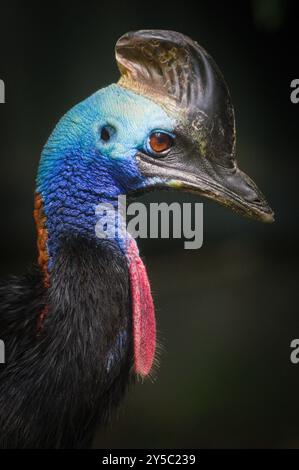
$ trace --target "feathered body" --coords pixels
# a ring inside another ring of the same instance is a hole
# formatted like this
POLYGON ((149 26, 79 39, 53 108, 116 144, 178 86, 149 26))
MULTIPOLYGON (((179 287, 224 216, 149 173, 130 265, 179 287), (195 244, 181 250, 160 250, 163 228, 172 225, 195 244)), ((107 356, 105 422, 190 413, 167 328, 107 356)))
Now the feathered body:
POLYGON ((2 284, 0 289, 1 303, 0 330, 7 350, 6 365, 2 366, 0 377, 1 440, 1 448, 77 448, 90 446, 95 427, 106 422, 115 405, 119 403, 128 383, 130 370, 132 366, 132 336, 128 270, 125 258, 116 244, 105 240, 96 247, 87 239, 74 237, 66 239, 58 253, 52 269, 50 286, 45 289, 43 275, 38 268, 22 279, 18 279, 2 284), (48 311, 41 329, 37 329, 38 314, 48 305, 48 311))

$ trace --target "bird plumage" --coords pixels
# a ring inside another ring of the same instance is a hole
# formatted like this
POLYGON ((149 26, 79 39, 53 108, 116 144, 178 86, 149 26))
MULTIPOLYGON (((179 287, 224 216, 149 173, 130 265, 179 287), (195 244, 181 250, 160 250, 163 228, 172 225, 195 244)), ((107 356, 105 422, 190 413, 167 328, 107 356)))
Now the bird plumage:
POLYGON ((7 350, 6 365, 2 365, 0 385, 0 400, 1 448, 77 448, 90 446, 96 426, 106 423, 113 409, 117 406, 127 387, 132 366, 132 334, 128 270, 125 258, 116 244, 110 241, 103 241, 96 247, 88 240, 76 237, 65 239, 51 273, 51 283, 48 289, 43 286, 43 277, 38 267, 21 279, 11 280, 1 285, 0 292, 1 303, 0 330, 7 350), (50 307, 41 330, 37 333, 37 315, 46 305, 50 307))

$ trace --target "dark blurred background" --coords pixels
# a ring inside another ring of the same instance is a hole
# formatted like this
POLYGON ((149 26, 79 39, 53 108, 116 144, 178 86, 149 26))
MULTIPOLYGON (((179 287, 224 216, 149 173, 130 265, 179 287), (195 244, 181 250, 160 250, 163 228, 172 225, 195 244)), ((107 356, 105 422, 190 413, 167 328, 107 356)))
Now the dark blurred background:
MULTIPOLYGON (((6 84, 6 105, 0 105, 0 274, 21 273, 35 258, 35 230, 32 218, 32 206, 35 174, 41 150, 55 123, 69 108, 98 89, 119 79, 114 59, 114 45, 119 36, 130 30, 149 28, 173 29, 187 34, 204 46, 218 63, 230 88, 236 112, 239 164, 260 186, 276 213, 276 224, 265 225, 242 218, 208 201, 204 201, 204 246, 198 251, 184 250, 182 242, 145 240, 140 245, 146 260, 155 298, 162 351, 159 368, 153 382, 140 383, 131 390, 117 420, 105 431, 99 433, 95 447, 299 447, 299 366, 290 363, 290 341, 299 337, 298 286, 298 130, 299 105, 290 102, 290 81, 299 77, 299 55, 298 8, 295 2, 282 0, 174 2, 114 2, 42 3, 30 7, 28 2, 0 2, 0 77, 6 84)), ((151 196, 151 200, 195 200, 178 193, 158 193, 151 196)))

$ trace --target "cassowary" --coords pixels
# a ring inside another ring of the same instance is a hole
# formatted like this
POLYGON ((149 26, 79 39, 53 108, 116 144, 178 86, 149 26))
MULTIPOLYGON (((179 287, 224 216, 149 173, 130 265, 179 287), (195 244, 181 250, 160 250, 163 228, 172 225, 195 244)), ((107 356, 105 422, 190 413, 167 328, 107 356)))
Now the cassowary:
POLYGON ((90 446, 96 427, 106 422, 136 375, 144 377, 150 373, 155 356, 156 334, 154 308, 146 271, 133 238, 127 232, 121 236, 98 238, 95 234, 97 219, 96 208, 99 202, 115 205, 119 195, 131 196, 158 188, 174 188, 206 196, 240 213, 267 222, 273 221, 273 214, 263 196, 251 179, 237 168, 235 156, 235 131, 234 114, 228 89, 220 72, 213 60, 196 42, 177 32, 149 30, 129 33, 120 38, 116 45, 116 58, 121 75, 119 82, 100 90, 68 112, 56 126, 42 153, 37 178, 34 213, 38 238, 38 265, 24 276, 0 283, 0 338, 5 342, 6 362, 0 369, 0 444, 2 448, 82 448, 90 446))

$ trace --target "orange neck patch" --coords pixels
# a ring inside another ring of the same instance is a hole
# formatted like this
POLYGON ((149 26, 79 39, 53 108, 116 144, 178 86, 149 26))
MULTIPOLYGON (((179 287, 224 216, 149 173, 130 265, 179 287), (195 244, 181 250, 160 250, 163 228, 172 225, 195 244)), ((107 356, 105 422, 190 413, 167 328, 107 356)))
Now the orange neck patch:
POLYGON ((37 237, 38 259, 38 263, 44 274, 44 283, 45 287, 49 287, 49 280, 48 265, 49 257, 47 247, 48 233, 46 227, 46 217, 44 213, 43 207, 43 203, 42 198, 40 194, 36 193, 35 197, 34 212, 34 217, 36 225, 37 231, 37 237))

